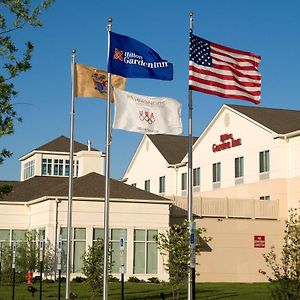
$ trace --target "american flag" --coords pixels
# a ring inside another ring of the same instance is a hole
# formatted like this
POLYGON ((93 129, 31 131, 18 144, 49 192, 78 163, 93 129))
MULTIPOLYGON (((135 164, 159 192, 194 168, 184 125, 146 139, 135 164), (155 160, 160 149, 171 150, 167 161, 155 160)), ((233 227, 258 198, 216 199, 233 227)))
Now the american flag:
POLYGON ((261 75, 257 69, 261 59, 260 56, 247 52, 238 50, 213 43, 192 34, 191 31, 190 36, 189 73, 189 89, 222 97, 244 100, 252 102, 256 104, 260 104, 261 86, 261 75))

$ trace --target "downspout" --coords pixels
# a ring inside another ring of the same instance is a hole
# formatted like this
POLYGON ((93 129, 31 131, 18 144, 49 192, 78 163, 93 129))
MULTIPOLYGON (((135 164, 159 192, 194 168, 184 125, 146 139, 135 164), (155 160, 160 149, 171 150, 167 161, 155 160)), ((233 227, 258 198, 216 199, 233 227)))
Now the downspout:
POLYGON ((27 228, 30 229, 31 223, 31 207, 29 203, 25 203, 26 208, 27 206, 28 214, 28 223, 27 228))
POLYGON ((178 169, 181 167, 183 167, 187 165, 187 162, 179 162, 181 163, 174 164, 170 164, 169 163, 168 168, 173 168, 175 171, 175 197, 179 196, 178 195, 177 190, 178 192, 178 169))
POLYGON ((287 137, 285 137, 285 139, 287 147, 287 165, 286 178, 287 200, 287 204, 286 202, 287 208, 287 218, 289 218, 289 214, 288 211, 290 207, 290 168, 291 164, 290 157, 290 148, 288 144, 289 142, 289 138, 287 137))

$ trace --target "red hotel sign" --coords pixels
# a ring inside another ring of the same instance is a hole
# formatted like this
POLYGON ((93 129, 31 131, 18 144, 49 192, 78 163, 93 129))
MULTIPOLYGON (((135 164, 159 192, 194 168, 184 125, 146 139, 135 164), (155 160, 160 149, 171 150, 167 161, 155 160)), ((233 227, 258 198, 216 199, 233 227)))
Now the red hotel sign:
POLYGON ((233 134, 232 133, 228 134, 227 133, 225 134, 220 135, 220 144, 213 144, 212 146, 212 150, 214 153, 217 152, 227 149, 229 149, 233 147, 240 146, 242 143, 240 138, 236 139, 233 138, 233 134))
POLYGON ((261 236, 255 235, 254 238, 254 248, 265 248, 265 236, 261 236))

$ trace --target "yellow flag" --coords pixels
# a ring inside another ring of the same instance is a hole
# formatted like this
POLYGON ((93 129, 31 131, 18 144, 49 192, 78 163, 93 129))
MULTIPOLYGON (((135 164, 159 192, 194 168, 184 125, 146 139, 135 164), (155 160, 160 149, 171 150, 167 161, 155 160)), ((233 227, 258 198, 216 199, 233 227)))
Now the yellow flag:
MULTIPOLYGON (((75 93, 75 97, 89 97, 107 99, 107 72, 102 70, 97 69, 93 67, 88 66, 76 63, 75 66, 75 82, 74 87, 75 93)), ((116 75, 111 75, 111 80, 112 86, 117 88, 124 89, 126 82, 126 78, 116 75)))

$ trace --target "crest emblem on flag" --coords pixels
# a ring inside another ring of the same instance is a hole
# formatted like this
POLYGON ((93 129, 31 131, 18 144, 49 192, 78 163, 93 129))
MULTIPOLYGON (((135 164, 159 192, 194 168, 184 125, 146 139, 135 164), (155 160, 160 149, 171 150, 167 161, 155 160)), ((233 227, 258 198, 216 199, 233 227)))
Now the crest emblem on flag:
POLYGON ((107 77, 103 74, 101 74, 95 73, 91 76, 94 83, 94 88, 100 92, 101 93, 106 93, 107 91, 107 77))
POLYGON ((118 49, 119 48, 115 48, 114 51, 113 59, 114 59, 118 60, 123 61, 123 51, 118 49))
POLYGON ((143 111, 139 111, 139 118, 141 121, 145 121, 146 122, 150 125, 154 123, 155 121, 155 117, 153 112, 149 113, 151 112, 143 111))

